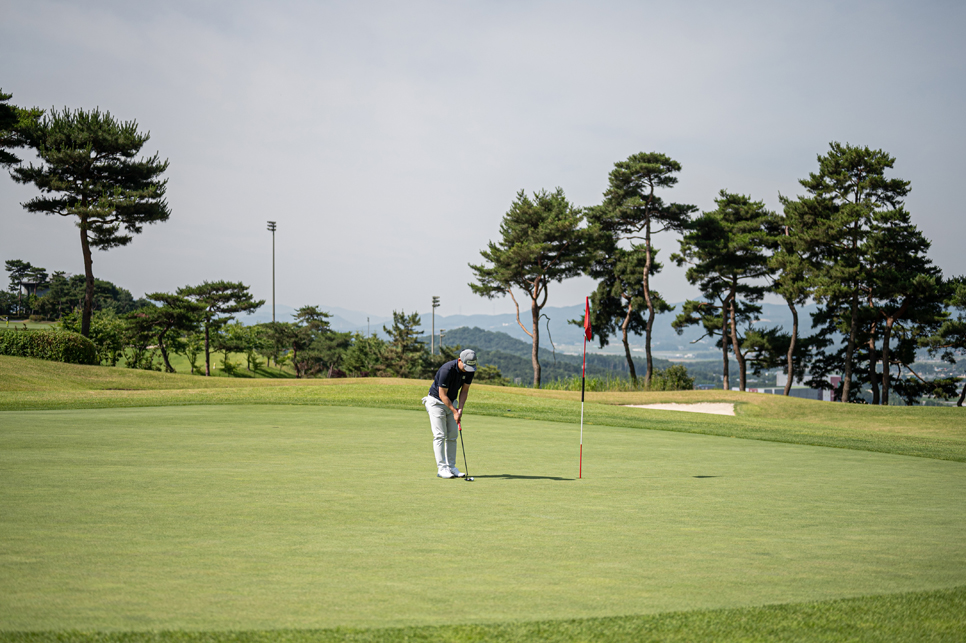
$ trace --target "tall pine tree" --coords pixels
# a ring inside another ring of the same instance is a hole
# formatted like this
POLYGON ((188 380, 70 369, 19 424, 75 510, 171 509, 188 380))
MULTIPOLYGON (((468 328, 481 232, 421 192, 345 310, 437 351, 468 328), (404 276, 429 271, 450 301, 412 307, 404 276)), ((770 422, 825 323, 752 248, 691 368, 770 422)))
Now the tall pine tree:
POLYGON ((497 243, 490 241, 486 250, 480 252, 487 263, 470 266, 476 276, 476 282, 469 284, 473 292, 488 298, 509 295, 515 304, 518 324, 532 340, 533 387, 538 389, 541 384, 541 367, 539 361, 539 324, 542 309, 547 304, 549 284, 582 274, 592 260, 589 241, 592 233, 581 227, 584 219, 583 214, 567 200, 562 189, 558 188, 554 192, 540 191, 529 197, 521 189, 500 225, 501 239, 497 243), (531 318, 530 327, 524 326, 520 319, 520 307, 513 293, 514 287, 522 290, 530 298, 531 318))
POLYGON ((19 129, 24 140, 38 155, 40 163, 17 167, 10 173, 17 182, 34 184, 42 194, 22 204, 27 211, 74 218, 78 226, 86 277, 86 285, 80 334, 89 335, 94 296, 93 249, 105 250, 129 244, 135 234, 141 233, 144 225, 167 221, 170 213, 165 197, 166 181, 159 179, 169 165, 158 157, 136 158, 150 134, 139 132, 136 121, 119 122, 109 112, 77 110, 53 112, 19 129))
POLYGON ((588 210, 588 221, 603 232, 612 236, 615 241, 643 241, 634 250, 645 255, 641 272, 642 288, 647 314, 645 329, 645 347, 646 363, 645 386, 649 386, 653 371, 651 339, 654 320, 661 307, 652 294, 651 280, 655 251, 651 237, 664 231, 682 231, 692 214, 697 211, 696 206, 664 202, 656 190, 672 188, 678 181, 677 175, 682 169, 680 163, 661 153, 651 152, 634 154, 624 161, 616 162, 609 176, 609 183, 601 206, 588 210))
POLYGON ((691 263, 686 274, 689 283, 700 284, 703 294, 720 297, 723 293, 722 306, 722 333, 726 334, 739 367, 739 386, 742 391, 746 390, 747 367, 739 325, 743 318, 753 318, 761 311, 757 303, 761 301, 767 289, 764 279, 772 274, 767 248, 769 239, 768 227, 776 216, 766 209, 763 202, 752 201, 750 197, 730 193, 722 189, 716 201, 717 208, 690 222, 680 243, 681 251, 675 258, 679 264, 691 263))
MULTIPOLYGON (((886 172, 894 167, 895 158, 882 151, 833 142, 827 154, 818 158, 819 170, 799 181, 808 193, 794 200, 783 199, 785 215, 791 228, 797 231, 808 263, 806 275, 813 287, 813 295, 823 307, 815 319, 826 326, 824 333, 829 336, 837 329, 845 335, 844 355, 837 357, 825 356, 823 370, 828 370, 834 365, 840 366, 843 377, 842 400, 850 401, 858 397, 856 350, 862 336, 862 322, 871 318, 862 310, 873 276, 867 246, 868 238, 876 218, 900 209, 910 188, 908 181, 886 177, 886 172)), ((865 374, 872 380, 877 376, 871 367, 865 374)), ((870 368, 876 352, 870 345, 870 368)), ((867 325, 866 332, 877 332, 877 328, 867 325)))

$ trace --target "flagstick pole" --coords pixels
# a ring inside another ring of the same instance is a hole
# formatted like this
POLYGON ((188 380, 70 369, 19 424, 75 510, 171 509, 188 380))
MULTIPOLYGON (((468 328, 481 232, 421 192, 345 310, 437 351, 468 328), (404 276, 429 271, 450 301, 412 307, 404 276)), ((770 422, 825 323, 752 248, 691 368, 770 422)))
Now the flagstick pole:
POLYGON ((582 384, 581 393, 581 413, 580 436, 579 472, 578 477, 580 480, 582 477, 582 438, 584 415, 585 374, 586 366, 586 333, 584 334, 583 351, 582 384))

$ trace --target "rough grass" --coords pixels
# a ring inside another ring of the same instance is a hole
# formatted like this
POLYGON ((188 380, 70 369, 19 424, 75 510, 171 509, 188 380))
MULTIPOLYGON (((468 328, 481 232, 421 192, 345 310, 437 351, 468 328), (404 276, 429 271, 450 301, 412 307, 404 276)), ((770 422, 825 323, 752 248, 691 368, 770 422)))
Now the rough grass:
POLYGON ((216 632, 161 631, 155 632, 0 632, 0 641, 7 643, 322 643, 394 643, 401 642, 478 643, 484 641, 499 643, 528 643, 535 640, 556 643, 609 643, 626 642, 703 643, 803 642, 820 643, 896 643, 924 641, 958 643, 966 639, 966 587, 946 590, 734 609, 664 613, 656 615, 493 624, 375 629, 284 630, 216 632))
MULTIPOLYGON (((273 386, 282 383, 269 378, 251 378, 205 377, 182 372, 171 374, 118 367, 94 366, 82 366, 51 361, 16 357, 0 356, 0 391, 6 392, 21 391, 75 391, 98 390, 145 390, 225 388, 255 386, 273 386)), ((212 368, 220 366, 220 360, 212 359, 212 368)), ((243 362, 239 371, 246 373, 243 362)), ((184 371, 188 371, 186 360, 184 371)))

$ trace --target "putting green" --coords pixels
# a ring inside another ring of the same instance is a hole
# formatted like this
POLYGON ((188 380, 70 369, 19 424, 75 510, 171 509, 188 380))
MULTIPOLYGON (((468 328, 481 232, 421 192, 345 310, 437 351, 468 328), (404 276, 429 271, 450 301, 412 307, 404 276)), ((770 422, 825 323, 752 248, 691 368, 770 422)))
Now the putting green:
POLYGON ((0 630, 119 629, 250 629, 389 626, 589 617, 804 601, 957 586, 966 582, 966 463, 690 434, 594 426, 585 429, 584 479, 576 480, 578 427, 556 423, 467 416, 464 433, 473 483, 436 479, 428 420, 424 413, 335 407, 257 406, 6 412, 0 416, 0 630))

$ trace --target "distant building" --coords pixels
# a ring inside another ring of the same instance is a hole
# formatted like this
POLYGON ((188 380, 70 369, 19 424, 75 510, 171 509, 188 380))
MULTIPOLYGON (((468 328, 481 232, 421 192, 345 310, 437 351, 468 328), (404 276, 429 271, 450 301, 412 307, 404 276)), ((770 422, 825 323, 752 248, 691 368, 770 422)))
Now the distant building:
MULTIPOLYGON (((806 373, 802 379, 795 380, 789 392, 789 397, 827 401, 838 401, 836 391, 842 379, 840 376, 831 376, 829 380, 830 389, 818 389, 807 387, 804 383, 810 376, 806 373)), ((751 388, 745 389, 749 392, 783 395, 788 376, 779 371, 776 375, 776 386, 772 388, 751 388)))

